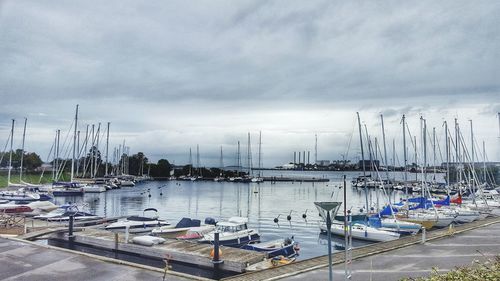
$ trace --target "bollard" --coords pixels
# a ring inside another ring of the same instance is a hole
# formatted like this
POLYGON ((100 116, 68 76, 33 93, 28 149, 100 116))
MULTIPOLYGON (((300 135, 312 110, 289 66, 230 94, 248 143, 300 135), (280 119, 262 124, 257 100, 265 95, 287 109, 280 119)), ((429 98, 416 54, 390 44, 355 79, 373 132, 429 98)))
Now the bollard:
POLYGON ((74 237, 73 233, 74 219, 74 215, 72 214, 70 215, 69 216, 69 231, 68 236, 69 238, 73 238, 74 237))
POLYGON ((125 243, 128 244, 129 236, 129 230, 130 226, 128 224, 125 228, 125 243))
POLYGON ((118 250, 119 240, 119 238, 118 233, 114 233, 115 249, 116 250, 118 250))
POLYGON ((220 259, 219 244, 219 234, 220 233, 216 232, 214 234, 214 242, 213 257, 212 262, 214 265, 214 270, 213 279, 219 280, 220 278, 220 272, 219 268, 220 266, 223 262, 224 261, 220 259))
POLYGON ((422 228, 422 242, 420 243, 424 244, 426 240, 426 229, 423 225, 422 228))

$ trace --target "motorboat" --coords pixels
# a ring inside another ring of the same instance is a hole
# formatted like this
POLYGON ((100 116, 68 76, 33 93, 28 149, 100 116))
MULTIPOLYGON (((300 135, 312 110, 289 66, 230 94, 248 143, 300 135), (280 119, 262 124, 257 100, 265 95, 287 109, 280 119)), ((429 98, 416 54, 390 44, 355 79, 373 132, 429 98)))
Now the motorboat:
POLYGON ((84 193, 83 189, 81 184, 76 182, 54 182, 52 186, 52 192, 53 196, 82 196, 84 193))
POLYGON ((103 185, 84 185, 82 188, 84 193, 99 193, 104 192, 106 191, 106 187, 103 185))
POLYGON ((202 239, 204 235, 214 231, 215 227, 214 225, 205 225, 197 227, 192 227, 187 230, 185 234, 177 236, 176 239, 181 240, 197 240, 202 239))
POLYGON ((106 230, 115 231, 126 231, 127 228, 130 233, 140 233, 149 232, 158 227, 167 226, 171 224, 158 218, 158 210, 154 208, 148 208, 143 210, 143 216, 131 216, 124 219, 110 224, 105 227, 106 230), (151 216, 146 216, 146 214, 152 212, 155 214, 151 216))
POLYGON ((298 255, 299 248, 298 243, 294 241, 293 237, 291 238, 279 239, 260 243, 250 244, 245 245, 240 248, 247 250, 251 250, 266 253, 266 258, 272 258, 278 256, 293 257, 298 255))
POLYGON ((198 242, 205 243, 214 243, 215 232, 219 232, 219 241, 220 245, 235 247, 240 247, 247 244, 256 242, 260 241, 260 235, 256 230, 252 229, 248 229, 247 225, 248 221, 248 218, 240 217, 232 217, 225 221, 221 221, 216 224, 215 230, 211 232, 204 235, 198 242))
POLYGON ((63 222, 68 221, 70 220, 70 216, 73 216, 75 221, 85 221, 92 220, 101 219, 102 217, 89 213, 81 211, 67 211, 61 214, 61 215, 48 218, 47 219, 48 221, 59 222, 63 222))
POLYGON ((19 214, 21 214, 33 212, 33 209, 25 205, 20 205, 9 202, 10 203, 0 204, 0 213, 19 214))
MULTIPOLYGON (((175 238, 179 236, 185 235, 191 228, 197 228, 201 227, 201 221, 196 219, 187 218, 183 218, 175 225, 171 225, 163 226, 155 228, 151 231, 153 235, 162 237, 167 238, 175 238)), ((215 224, 209 225, 208 223, 209 229, 210 227, 212 231, 215 227, 215 224)))
POLYGON ((4 191, 0 192, 0 200, 18 201, 25 202, 29 202, 36 201, 40 200, 40 195, 36 193, 27 192, 21 191, 4 191))

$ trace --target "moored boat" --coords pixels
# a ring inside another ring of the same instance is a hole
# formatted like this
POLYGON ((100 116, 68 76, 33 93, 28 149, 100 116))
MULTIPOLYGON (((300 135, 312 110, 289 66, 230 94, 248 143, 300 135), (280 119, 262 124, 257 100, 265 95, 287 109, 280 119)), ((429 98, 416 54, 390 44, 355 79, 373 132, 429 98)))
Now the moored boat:
POLYGON ((227 221, 222 221, 217 223, 215 230, 211 232, 204 235, 198 242, 205 243, 214 243, 215 232, 219 232, 219 241, 220 245, 235 247, 239 247, 250 243, 254 243, 260 241, 260 236, 256 230, 252 229, 248 229, 247 225, 248 221, 248 218, 238 217, 232 217, 227 221))

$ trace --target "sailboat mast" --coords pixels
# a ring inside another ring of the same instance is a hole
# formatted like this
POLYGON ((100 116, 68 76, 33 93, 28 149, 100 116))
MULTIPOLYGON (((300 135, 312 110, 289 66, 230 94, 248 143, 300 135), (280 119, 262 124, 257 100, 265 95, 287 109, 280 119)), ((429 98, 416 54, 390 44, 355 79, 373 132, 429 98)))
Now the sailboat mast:
POLYGON ((106 147, 105 164, 105 176, 109 175, 108 174, 108 158, 109 142, 109 134, 110 122, 107 122, 107 130, 106 143, 106 147))
POLYGON ((241 168, 241 158, 240 145, 240 141, 238 141, 237 144, 237 174, 239 177, 239 173, 241 168))
POLYGON ((436 129, 437 128, 433 127, 433 179, 435 182, 436 178, 436 129))
POLYGON ((487 186, 488 184, 487 179, 486 162, 486 157, 485 144, 484 139, 482 143, 483 151, 483 174, 484 182, 487 186))
POLYGON ((11 133, 10 146, 9 162, 8 175, 8 179, 7 183, 8 185, 10 184, 10 180, 12 167, 12 163, 13 145, 13 141, 14 129, 15 119, 12 119, 11 133))
POLYGON ((93 178, 95 178, 98 173, 99 166, 98 159, 99 144, 100 140, 100 134, 101 124, 99 121, 98 126, 98 127, 96 135, 97 140, 96 141, 95 155, 93 156, 95 157, 94 162, 94 173, 92 177, 93 178))
POLYGON ((358 111, 357 113, 358 125, 360 140, 361 151, 361 155, 362 161, 361 159, 362 166, 364 183, 365 197, 366 208, 366 212, 368 212, 369 208, 368 203, 368 198, 366 182, 367 182, 366 175, 366 170, 364 158, 364 152, 362 135, 361 124, 359 113, 358 111))
POLYGON ((252 172, 252 167, 251 150, 251 139, 250 134, 248 131, 247 150, 247 160, 248 176, 252 176, 253 170, 252 172))
POLYGON ((220 174, 220 176, 223 176, 224 165, 223 160, 223 148, 221 145, 220 150, 220 171, 221 169, 220 174))
POLYGON ((57 140, 57 130, 55 135, 54 142, 54 149, 52 155, 53 153, 52 170, 52 180, 55 181, 56 181, 56 175, 55 173, 57 164, 56 163, 56 158, 57 140))
POLYGON ((445 131, 445 144, 446 162, 446 177, 447 185, 450 185, 450 177, 449 164, 450 158, 449 160, 450 154, 449 139, 448 132, 448 128, 447 121, 444 121, 445 131))
POLYGON ((405 116, 403 113, 402 121, 403 137, 403 141, 404 167, 404 172, 405 190, 406 188, 405 192, 408 193, 407 189, 407 185, 406 182, 408 181, 407 174, 407 156, 406 137, 406 129, 405 120, 405 116))
POLYGON ((382 131, 383 136, 384 154, 384 161, 386 168, 386 177, 388 181, 389 179, 389 173, 387 157, 386 142, 385 132, 384 123, 383 115, 382 114, 380 115, 381 119, 382 131))
MULTIPOLYGON (((475 168, 475 153, 474 146, 475 148, 474 141, 473 126, 473 122, 472 120, 468 120, 470 121, 471 140, 471 154, 472 170, 474 171, 475 168)), ((474 172, 473 173, 472 171, 472 177, 474 177, 474 172)))
POLYGON ((189 151, 189 176, 193 175, 192 174, 193 163, 192 158, 192 150, 190 146, 189 151))
POLYGON ((262 140, 262 135, 260 130, 259 133, 259 140, 258 157, 258 170, 259 168, 258 175, 259 179, 261 176, 261 170, 262 166, 261 162, 262 160, 261 156, 262 150, 261 152, 262 140))
POLYGON ((199 150, 199 146, 197 143, 197 153, 196 158, 197 164, 196 162, 198 171, 198 176, 201 176, 200 158, 199 150))
POLYGON ((27 118, 25 118, 23 133, 22 142, 21 158, 20 161, 20 176, 19 174, 20 179, 20 183, 22 183, 23 164, 23 163, 25 143, 25 137, 27 121, 27 118))
POLYGON ((73 141, 72 155, 71 170, 70 182, 73 182, 74 174, 75 161, 76 153, 76 140, 77 136, 78 120, 78 110, 79 106, 77 103, 76 107, 75 118, 74 128, 73 141))

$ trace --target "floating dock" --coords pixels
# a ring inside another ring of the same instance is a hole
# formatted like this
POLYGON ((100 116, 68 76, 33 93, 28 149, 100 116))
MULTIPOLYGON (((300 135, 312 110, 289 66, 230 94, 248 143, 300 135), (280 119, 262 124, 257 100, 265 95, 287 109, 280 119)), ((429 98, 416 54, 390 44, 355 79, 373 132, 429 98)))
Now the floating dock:
MULTIPOLYGON (((152 246, 144 246, 125 242, 125 233, 115 233, 108 231, 97 229, 86 229, 75 234, 71 241, 77 243, 110 251, 118 251, 130 254, 137 254, 155 259, 166 260, 185 263, 206 268, 213 268, 214 266, 210 254, 213 248, 212 245, 178 240, 167 240, 164 244, 160 244, 152 246)), ((266 256, 262 253, 234 248, 221 246, 222 256, 223 263, 219 265, 219 270, 240 273, 244 272, 247 266, 262 261, 266 256)), ((58 232, 50 236, 49 240, 68 243, 70 242, 67 233, 58 232)), ((129 241, 133 236, 131 234, 129 241)))

